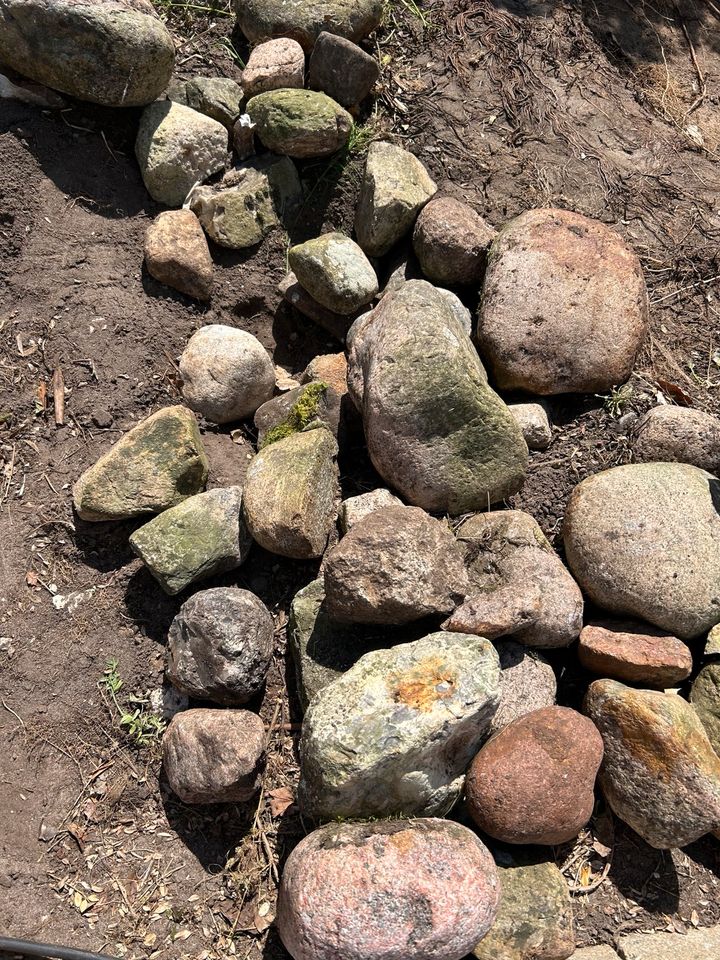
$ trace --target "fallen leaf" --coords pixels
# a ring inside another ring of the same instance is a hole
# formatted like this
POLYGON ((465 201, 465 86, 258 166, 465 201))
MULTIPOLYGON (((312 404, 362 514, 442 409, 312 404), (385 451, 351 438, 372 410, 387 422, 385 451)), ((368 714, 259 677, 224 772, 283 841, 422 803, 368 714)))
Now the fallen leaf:
POLYGON ((579 878, 579 882, 581 886, 585 887, 589 886, 591 879, 592 875, 592 871, 590 866, 588 863, 584 863, 580 871, 579 878))
POLYGON ((270 806, 272 817, 279 817, 283 815, 289 807, 293 805, 295 798, 293 792, 287 787, 280 787, 275 790, 269 791, 267 795, 270 799, 270 806))
POLYGON ((595 840, 592 845, 593 850, 602 858, 606 858, 610 855, 612 851, 611 847, 607 846, 599 841, 600 840, 595 840))
POLYGON ((34 587, 38 585, 38 575, 35 571, 31 570, 26 573, 26 584, 29 586, 34 587))
POLYGON ((658 378, 656 382, 664 392, 670 396, 678 403, 685 406, 693 406, 693 399, 678 385, 662 378, 658 378))

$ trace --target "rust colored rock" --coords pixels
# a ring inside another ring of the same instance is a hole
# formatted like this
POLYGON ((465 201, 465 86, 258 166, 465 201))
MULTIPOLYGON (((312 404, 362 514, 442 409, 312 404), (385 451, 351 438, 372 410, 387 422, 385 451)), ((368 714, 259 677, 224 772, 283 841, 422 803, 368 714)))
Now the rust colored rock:
POLYGON ((421 211, 415 226, 413 236, 413 247, 424 274, 432 282, 447 286, 466 285, 480 282, 484 270, 487 250, 497 234, 496 230, 484 220, 467 204, 449 197, 433 198, 421 211))
POLYGON ((688 677, 692 670, 692 655, 690 649, 678 638, 645 624, 628 621, 604 622, 585 626, 580 635, 578 653, 580 661, 585 668, 604 677, 661 688, 671 686, 688 677))
POLYGON ((207 301, 211 297, 213 282, 213 265, 206 238, 198 219, 190 210, 162 211, 148 228, 145 239, 144 254, 148 272, 155 280, 198 300, 207 301))
POLYGON ((490 928, 498 910, 499 882, 493 859, 481 841, 468 828, 444 820, 427 818, 407 821, 387 821, 372 823, 331 823, 307 836, 291 853, 281 879, 276 923, 282 942, 295 960, 459 960, 469 954, 490 928))
POLYGON ((556 845, 573 839, 591 817, 594 803, 594 783, 603 755, 603 741, 595 725, 576 711, 564 707, 552 706, 529 713, 508 725, 482 748, 471 764, 466 781, 467 806, 471 815, 480 828, 492 837, 507 843, 556 845))
POLYGON ((320 381, 326 383, 336 391, 339 396, 344 396, 348 392, 347 381, 347 361, 344 353, 317 355, 307 366, 301 377, 301 384, 320 381))

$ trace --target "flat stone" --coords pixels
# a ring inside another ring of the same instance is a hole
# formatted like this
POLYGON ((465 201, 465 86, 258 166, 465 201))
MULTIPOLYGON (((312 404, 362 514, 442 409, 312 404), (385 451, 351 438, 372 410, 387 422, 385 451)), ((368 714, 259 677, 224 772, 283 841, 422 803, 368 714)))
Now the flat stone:
POLYGON ((195 417, 187 408, 177 405, 161 409, 135 426, 77 480, 73 488, 73 498, 75 509, 82 520, 99 521, 124 519, 163 511, 202 490, 208 477, 208 465, 195 417))
POLYGON ((323 91, 343 106, 349 108, 357 105, 367 97, 380 74, 378 61, 348 39, 329 32, 321 32, 318 37, 309 60, 308 85, 310 89, 323 91))
POLYGON ((496 915, 499 894, 496 869, 491 856, 477 836, 459 824, 430 818, 365 824, 335 823, 321 828, 303 839, 288 857, 280 885, 276 926, 285 946, 295 960, 461 960, 486 933, 496 915))
POLYGON ((639 462, 676 462, 687 463, 716 474, 720 471, 720 419, 699 410, 669 405, 660 405, 647 412, 635 427, 632 448, 635 460, 639 462))
POLYGON ((281 89, 260 94, 247 101, 246 110, 256 128, 256 134, 267 149, 279 154, 301 159, 327 157, 347 144, 353 124, 352 116, 333 100, 322 93, 301 89, 281 89))
POLYGON ((185 101, 186 105, 211 118, 223 124, 228 130, 232 130, 234 124, 241 112, 241 105, 244 94, 243 90, 233 79, 222 77, 195 77, 185 83, 185 101))
POLYGON ((263 722, 256 714, 243 710, 190 709, 179 714, 171 721, 163 737, 162 748, 164 769, 170 786, 183 802, 188 804, 235 803, 250 800, 259 790, 264 753, 265 732, 263 722))
POLYGON ((288 262, 298 281, 316 301, 329 310, 342 315, 352 314, 370 302, 378 292, 378 281, 374 270, 360 247, 348 237, 338 233, 329 233, 290 248, 288 252, 288 262))
POLYGON ((310 51, 321 32, 328 31, 356 42, 370 34, 380 23, 383 11, 382 0, 235 0, 235 8, 239 27, 252 43, 272 37, 289 37, 299 42, 306 51, 310 51))
POLYGON ((304 814, 316 820, 371 817, 445 815, 459 795, 467 766, 483 739, 499 701, 499 661, 492 644, 482 638, 435 633, 420 640, 365 654, 345 673, 315 695, 304 718, 301 745, 301 778, 298 796, 304 814))
POLYGON ((494 643, 500 659, 501 671, 500 679, 501 693, 500 705, 492 720, 490 731, 491 736, 520 717, 530 712, 554 705, 557 691, 557 684, 554 671, 545 658, 537 652, 529 651, 524 645, 508 640, 494 643))
POLYGON ((521 389, 541 396, 571 392, 602 393, 625 381, 630 377, 637 352, 648 329, 648 299, 640 261, 619 235, 604 224, 564 209, 527 210, 504 227, 490 249, 481 300, 477 334, 480 353, 488 362, 499 390, 521 389))
POLYGON ((263 686, 270 666, 274 643, 274 621, 267 608, 258 597, 246 590, 232 587, 219 587, 200 591, 185 601, 169 628, 167 649, 168 653, 167 676, 176 688, 196 699, 207 699, 229 707, 247 703, 263 686))
POLYGON ((570 708, 553 706, 531 712, 514 721, 499 732, 479 751, 468 771, 466 786, 466 801, 469 813, 482 831, 505 843, 558 845, 573 839, 590 819, 594 806, 594 783, 603 755, 603 741, 594 723, 570 708))
POLYGON ((524 438, 530 450, 545 450, 552 443, 552 428, 547 411, 543 405, 536 403, 509 403, 508 408, 520 427, 524 438))
POLYGON ((716 960, 720 953, 720 926, 707 928, 689 929, 683 934, 661 932, 657 933, 636 933, 622 937, 619 942, 620 957, 624 960, 716 960))
POLYGON ((675 637, 641 623, 622 621, 604 621, 600 623, 586 625, 581 632, 578 647, 578 655, 581 663, 586 669, 603 677, 660 688, 671 687, 688 677, 693 669, 691 649, 675 637))
POLYGON ((297 41, 286 37, 261 42, 252 49, 242 75, 242 84, 245 96, 249 99, 258 94, 277 89, 302 88, 304 84, 305 66, 305 57, 303 49, 297 41))
POLYGON ((341 505, 340 514, 341 529, 346 533, 372 513, 385 508, 403 506, 402 501, 388 490, 380 488, 357 496, 346 499, 341 505))
POLYGON ((206 301, 211 298, 213 283, 213 264, 206 238, 196 216, 190 210, 178 210, 161 212, 148 228, 145 237, 144 252, 145 262, 148 272, 155 280, 198 300, 206 301))
POLYGON ((720 755, 720 663, 712 663, 703 667, 698 673, 692 685, 690 696, 691 702, 716 753, 720 755))
POLYGON ((563 531, 566 559, 579 584, 594 603, 612 612, 638 617, 684 640, 700 635, 720 621, 720 519, 716 505, 720 496, 720 480, 688 464, 654 463, 619 466, 587 478, 574 489, 566 510, 563 531))
POLYGON ((463 286, 480 283, 485 268, 486 252, 498 232, 467 204, 449 197, 434 197, 420 212, 413 233, 413 248, 425 277, 432 282, 445 286, 463 286))
POLYGON ((629 688, 613 680, 596 680, 588 689, 584 710, 600 730, 605 748, 604 759, 599 781, 611 810, 655 849, 682 847, 720 828, 720 758, 716 754, 693 707, 677 695, 629 688))
POLYGON ((135 151, 145 186, 153 199, 170 207, 181 207, 191 188, 224 168, 228 155, 228 131, 221 123, 181 104, 166 100, 155 102, 146 107, 141 117, 135 147, 135 151))
POLYGON ((129 540, 132 550, 141 558, 152 574, 168 594, 175 595, 194 582, 236 568, 245 561, 252 542, 241 516, 242 490, 238 487, 214 489, 191 497, 161 514, 134 532, 129 540))
POLYGON ((422 162, 407 150, 384 141, 374 141, 369 147, 363 181, 355 217, 355 232, 359 244, 368 256, 379 257, 387 253, 395 243, 411 230, 420 211, 438 189, 422 162))
POLYGON ((324 569, 326 604, 329 615, 339 622, 358 623, 401 624, 448 612, 466 595, 467 577, 463 562, 463 554, 447 525, 430 517, 420 509, 400 505, 374 511, 353 527, 326 555, 324 569))

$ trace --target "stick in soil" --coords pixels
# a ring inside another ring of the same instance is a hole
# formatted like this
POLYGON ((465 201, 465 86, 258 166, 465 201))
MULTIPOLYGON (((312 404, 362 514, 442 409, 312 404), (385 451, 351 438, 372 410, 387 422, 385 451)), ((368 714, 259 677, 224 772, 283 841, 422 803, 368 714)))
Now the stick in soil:
POLYGON ((55 418, 55 422, 58 426, 64 424, 65 406, 65 396, 64 379, 61 368, 57 367, 53 373, 52 384, 55 418))

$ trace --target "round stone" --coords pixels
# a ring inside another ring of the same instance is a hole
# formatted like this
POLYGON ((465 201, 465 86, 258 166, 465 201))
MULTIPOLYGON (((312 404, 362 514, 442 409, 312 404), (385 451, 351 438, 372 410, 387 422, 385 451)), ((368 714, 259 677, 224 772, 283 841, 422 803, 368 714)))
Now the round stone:
POLYGON ((485 264, 486 251, 498 232, 485 221, 467 204, 449 197, 432 198, 421 211, 416 223, 413 235, 413 247, 424 275, 434 283, 450 286, 475 284, 480 282, 485 264))
POLYGON ((334 231, 292 247, 288 253, 289 266, 305 290, 321 305, 337 313, 345 315, 354 313, 373 299, 378 291, 378 281, 375 271, 360 247, 352 239, 334 231))
POLYGON ((250 99, 246 106, 247 113, 256 128, 256 133, 263 145, 275 153, 301 159, 331 156, 347 143, 353 126, 353 117, 338 104, 323 93, 301 89, 280 89, 260 94, 250 99))
POLYGON ((238 24, 249 41, 255 42, 272 37, 289 37, 299 42, 306 51, 311 50, 320 32, 328 31, 356 42, 364 38, 379 25, 384 8, 382 0, 234 0, 238 24))
POLYGON ((648 411, 636 426, 632 447, 635 460, 639 462, 680 462, 690 464, 716 474, 720 469, 720 420, 702 411, 669 405, 660 405, 648 411))
POLYGON ((304 87, 305 61, 304 51, 297 41, 287 38, 278 38, 258 44, 251 52, 242 75, 242 87, 247 100, 260 93, 276 89, 300 88, 304 87))

